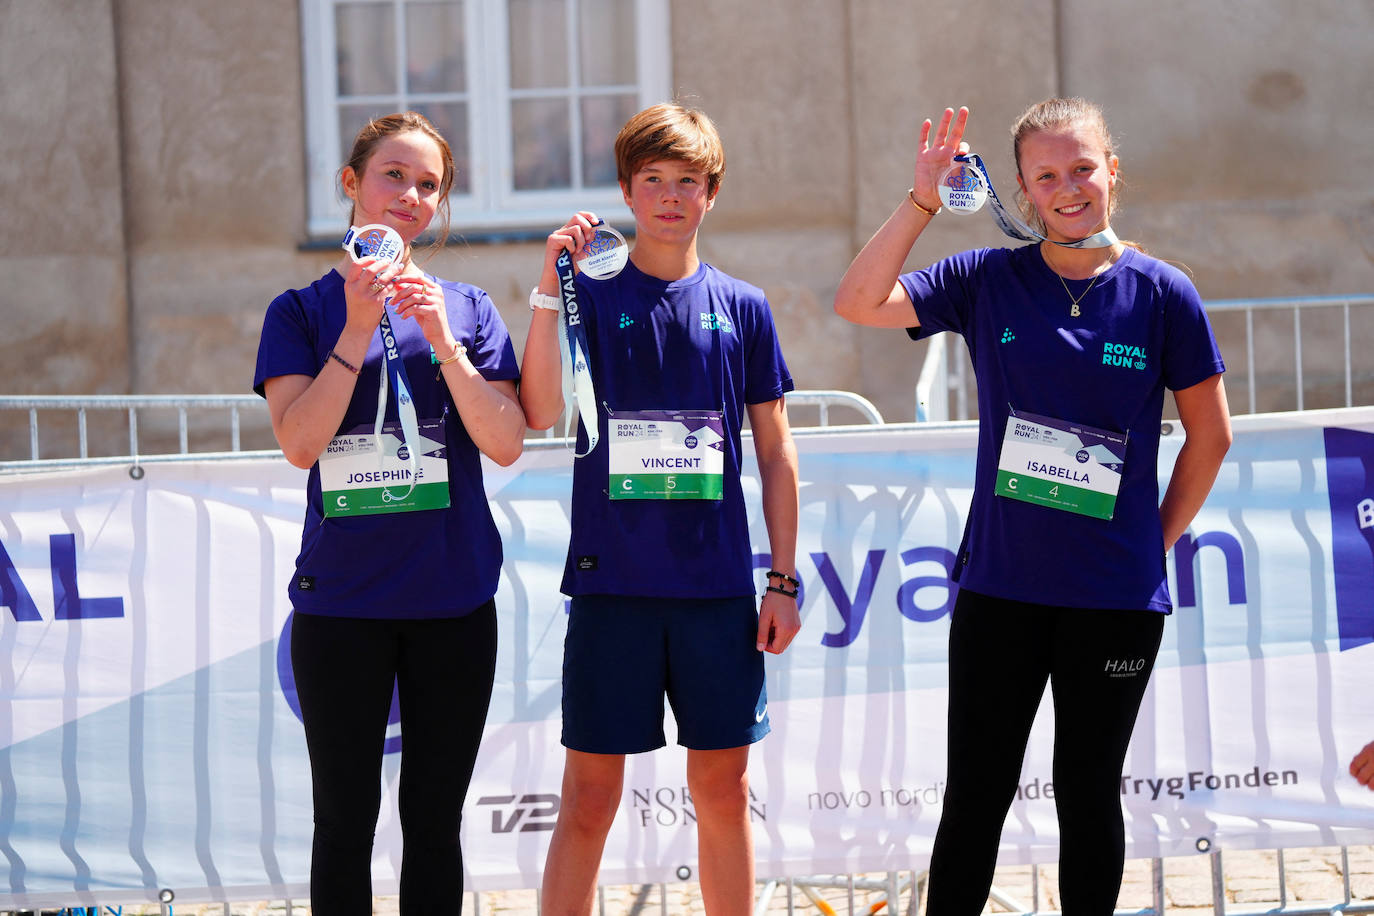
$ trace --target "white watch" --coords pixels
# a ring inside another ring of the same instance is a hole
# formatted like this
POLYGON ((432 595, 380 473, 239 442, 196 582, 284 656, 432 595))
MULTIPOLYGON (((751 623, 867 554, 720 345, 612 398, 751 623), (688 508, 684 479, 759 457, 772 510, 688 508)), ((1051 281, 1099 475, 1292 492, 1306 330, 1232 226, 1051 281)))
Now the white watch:
POLYGON ((561 310, 561 299, 556 296, 549 296, 541 293, 537 285, 530 293, 529 302, 529 306, 531 310, 540 309, 545 309, 557 312, 561 310))

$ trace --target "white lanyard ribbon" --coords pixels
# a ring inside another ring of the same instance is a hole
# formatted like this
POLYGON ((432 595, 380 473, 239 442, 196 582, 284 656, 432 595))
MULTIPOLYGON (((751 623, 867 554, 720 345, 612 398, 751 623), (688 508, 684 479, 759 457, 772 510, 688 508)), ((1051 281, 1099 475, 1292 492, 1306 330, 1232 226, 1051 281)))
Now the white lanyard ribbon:
POLYGON ((970 162, 979 169, 986 184, 991 201, 994 217, 1004 234, 1012 238, 1029 242, 1048 241, 1063 247, 1077 249, 1110 247, 1120 241, 1110 226, 1092 235, 1074 242, 1061 242, 1050 239, 1036 231, 1007 210, 1000 200, 994 188, 987 170, 980 156, 976 154, 956 155, 953 160, 960 162, 970 162))
POLYGON ((377 450, 379 471, 384 464, 383 424, 388 392, 389 379, 396 388, 398 413, 402 434, 398 457, 402 457, 407 465, 409 485, 404 493, 394 495, 387 487, 383 497, 403 501, 415 487, 418 462, 417 450, 421 443, 417 413, 409 388, 408 377, 397 346, 385 304, 380 325, 383 348, 383 361, 373 435, 377 450))

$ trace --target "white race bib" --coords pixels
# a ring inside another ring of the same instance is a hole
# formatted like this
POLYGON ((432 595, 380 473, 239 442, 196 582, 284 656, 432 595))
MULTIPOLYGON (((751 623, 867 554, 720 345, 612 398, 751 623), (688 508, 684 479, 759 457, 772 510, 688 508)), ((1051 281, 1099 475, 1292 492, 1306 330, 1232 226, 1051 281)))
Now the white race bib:
POLYGON ((1007 421, 998 469, 995 491, 997 495, 1102 519, 1112 519, 1124 467, 1127 438, 1125 434, 1013 410, 1007 421))
POLYGON ((724 427, 721 412, 705 410, 682 411, 653 410, 649 411, 608 411, 609 465, 608 491, 611 499, 700 499, 719 500, 723 497, 724 427))
POLYGON ((361 426, 331 440, 319 461, 323 508, 326 517, 374 514, 445 508, 449 507, 448 468, 443 419, 420 421, 418 442, 405 442, 400 423, 394 421, 383 424, 380 439, 384 453, 379 463, 377 452, 378 439, 372 426, 361 426), (407 451, 410 447, 418 449, 413 477, 407 451))

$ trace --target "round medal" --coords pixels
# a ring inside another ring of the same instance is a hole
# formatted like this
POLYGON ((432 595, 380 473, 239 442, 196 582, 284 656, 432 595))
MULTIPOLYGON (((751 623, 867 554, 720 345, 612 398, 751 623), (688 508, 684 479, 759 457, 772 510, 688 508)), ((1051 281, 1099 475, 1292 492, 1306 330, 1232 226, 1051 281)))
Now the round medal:
POLYGON ((595 234, 577 254, 576 265, 581 272, 595 279, 607 279, 616 275, 624 268, 629 256, 629 248, 622 234, 603 221, 595 225, 595 234))
POLYGON ((351 227, 345 237, 342 246, 349 253, 352 260, 356 262, 368 257, 397 262, 404 254, 405 244, 398 232, 392 228, 382 224, 369 224, 361 227, 351 227))
POLYGON ((978 211, 986 202, 988 194, 988 185, 979 169, 971 162, 956 161, 941 176, 938 183, 938 189, 943 205, 950 210, 963 213, 972 213, 978 211))

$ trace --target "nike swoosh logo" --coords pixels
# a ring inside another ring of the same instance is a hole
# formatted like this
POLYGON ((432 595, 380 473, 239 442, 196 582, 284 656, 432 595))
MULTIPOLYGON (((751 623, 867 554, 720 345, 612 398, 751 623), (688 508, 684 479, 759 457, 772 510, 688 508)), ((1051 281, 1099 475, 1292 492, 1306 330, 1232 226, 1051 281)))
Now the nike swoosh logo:
POLYGON ((755 715, 755 719, 756 723, 762 723, 766 715, 767 711, 767 707, 765 704, 765 707, 755 715))

